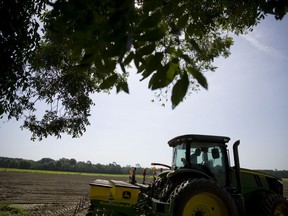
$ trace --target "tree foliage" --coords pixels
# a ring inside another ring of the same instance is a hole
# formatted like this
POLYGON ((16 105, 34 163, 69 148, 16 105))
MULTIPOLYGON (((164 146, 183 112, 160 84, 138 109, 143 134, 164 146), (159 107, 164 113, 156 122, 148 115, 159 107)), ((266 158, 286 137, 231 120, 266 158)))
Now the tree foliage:
MULTIPOLYGON (((0 157, 0 168, 12 168, 23 169, 40 170, 63 171, 83 173, 83 172, 88 173, 92 173, 115 174, 127 174, 127 180, 128 178, 128 174, 132 167, 130 165, 122 166, 114 162, 107 164, 102 164, 98 163, 93 165, 90 161, 85 162, 81 161, 77 161, 73 158, 69 159, 65 158, 60 158, 59 160, 55 160, 50 158, 43 158, 38 161, 29 160, 20 158, 16 158, 0 157)), ((141 166, 138 163, 137 170, 137 174, 141 174, 142 172, 141 166)), ((152 174, 152 169, 147 167, 147 174, 152 174)))
POLYGON ((208 84, 203 73, 207 71, 215 71, 213 61, 219 56, 228 57, 230 48, 233 42, 228 33, 242 34, 252 29, 268 13, 274 14, 277 19, 281 19, 287 11, 287 1, 245 0, 236 1, 224 0, 220 1, 210 0, 205 1, 201 0, 186 1, 180 0, 72 0, 58 0, 50 2, 42 0, 5 1, 1 0, 0 11, 6 14, 1 21, 1 47, 0 116, 8 115, 8 118, 24 118, 23 128, 28 128, 32 133, 32 137, 41 139, 50 135, 60 137, 63 132, 76 137, 82 134, 89 123, 90 110, 92 105, 91 94, 98 92, 109 92, 113 87, 118 92, 122 91, 129 93, 127 79, 130 67, 134 65, 143 80, 148 79, 148 88, 154 91, 166 89, 170 97, 173 108, 177 107, 183 100, 189 91, 196 91, 201 87, 208 89, 208 84), (37 102, 45 102, 47 106, 41 117, 37 111, 37 102), (38 30, 39 23, 43 25, 41 39, 38 30))
POLYGON ((18 118, 28 105, 26 100, 21 97, 21 92, 25 90, 29 85, 29 78, 30 76, 28 71, 24 69, 25 65, 34 49, 36 48, 37 42, 41 38, 37 32, 39 25, 35 18, 33 18, 33 14, 38 14, 43 8, 44 3, 39 0, 28 0, 18 1, 14 0, 10 1, 0 0, 0 11, 1 15, 0 24, 0 99, 0 117, 6 112, 10 117, 14 117, 18 118))

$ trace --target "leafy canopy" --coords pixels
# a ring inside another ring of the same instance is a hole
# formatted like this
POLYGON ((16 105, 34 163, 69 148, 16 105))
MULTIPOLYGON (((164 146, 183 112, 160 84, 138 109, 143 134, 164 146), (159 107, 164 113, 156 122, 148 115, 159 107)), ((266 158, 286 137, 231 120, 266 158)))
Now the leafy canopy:
POLYGON ((0 11, 6 14, 1 21, 1 47, 0 116, 8 115, 8 118, 24 118, 23 128, 28 128, 32 133, 32 139, 46 137, 50 135, 60 137, 63 132, 76 137, 82 135, 89 122, 90 110, 93 103, 90 97, 94 92, 109 92, 113 87, 118 92, 122 91, 129 93, 127 79, 130 67, 134 66, 141 75, 143 80, 149 79, 148 88, 152 90, 166 90, 170 96, 172 108, 177 107, 183 100, 189 91, 196 91, 201 87, 208 89, 208 84, 203 73, 207 71, 214 71, 213 60, 218 57, 228 57, 230 48, 233 42, 228 33, 242 34, 250 30, 268 13, 274 14, 277 19, 281 19, 287 11, 287 2, 283 0, 278 1, 252 0, 231 1, 201 0, 186 1, 182 0, 76 0, 58 0, 51 2, 40 0, 2 1, 0 3, 0 11), (48 105, 41 117, 37 111, 37 102, 42 102, 48 105), (43 26, 40 40, 39 23, 43 26))

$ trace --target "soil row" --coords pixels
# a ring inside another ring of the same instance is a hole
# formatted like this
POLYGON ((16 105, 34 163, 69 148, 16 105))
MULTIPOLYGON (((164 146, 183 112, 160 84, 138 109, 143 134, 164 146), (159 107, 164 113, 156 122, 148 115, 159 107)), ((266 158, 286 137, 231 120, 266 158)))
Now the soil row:
MULTIPOLYGON (((35 216, 42 215, 52 216, 69 215, 78 215, 80 216, 85 215, 89 205, 88 192, 89 194, 89 183, 97 178, 103 178, 105 177, 85 176, 80 174, 78 175, 66 175, 30 173, 12 172, 0 172, 0 202, 9 202, 29 210, 30 214, 35 216)), ((124 179, 118 178, 127 181, 128 177, 124 179)))

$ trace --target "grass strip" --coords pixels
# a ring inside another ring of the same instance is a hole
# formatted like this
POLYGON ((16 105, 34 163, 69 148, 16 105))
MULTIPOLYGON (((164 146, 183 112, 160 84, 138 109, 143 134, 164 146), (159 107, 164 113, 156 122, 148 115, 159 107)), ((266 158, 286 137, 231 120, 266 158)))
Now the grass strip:
POLYGON ((22 216, 28 216, 29 214, 30 213, 24 210, 24 209, 12 206, 10 203, 6 202, 1 202, 0 205, 0 216, 15 216, 13 215, 22 216))
MULTIPOLYGON (((112 174, 94 173, 88 173, 76 172, 60 171, 42 170, 25 169, 9 168, 0 168, 0 172, 19 172, 32 173, 49 174, 53 174, 70 175, 76 175, 89 176, 93 176, 110 177, 127 177, 128 180, 128 174, 112 174)), ((136 178, 142 178, 142 175, 136 175, 136 178)), ((152 176, 146 176, 146 178, 152 178, 152 176)))

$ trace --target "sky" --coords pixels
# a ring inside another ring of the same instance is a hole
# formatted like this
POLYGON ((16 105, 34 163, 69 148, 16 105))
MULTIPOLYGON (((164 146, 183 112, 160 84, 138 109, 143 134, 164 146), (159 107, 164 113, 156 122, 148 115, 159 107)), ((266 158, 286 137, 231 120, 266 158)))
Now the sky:
POLYGON ((79 161, 106 164, 114 162, 122 166, 139 164, 143 167, 151 167, 151 162, 159 162, 171 165, 172 150, 166 143, 176 136, 187 134, 202 134, 227 136, 231 138, 228 144, 231 161, 233 166, 233 157, 232 146, 235 141, 240 140, 239 153, 241 167, 256 169, 269 169, 288 170, 288 45, 287 41, 288 31, 288 19, 287 15, 281 22, 269 16, 257 26, 248 35, 234 36, 234 44, 231 49, 231 54, 228 59, 216 59, 215 64, 218 68, 215 72, 206 72, 205 75, 208 81, 208 91, 204 89, 191 95, 173 111, 169 103, 164 107, 158 102, 150 102, 155 99, 154 92, 148 89, 148 83, 144 81, 140 82, 141 77, 134 74, 129 78, 129 84, 130 94, 121 93, 117 94, 93 94, 95 105, 92 109, 91 123, 86 132, 81 138, 73 139, 69 136, 63 135, 60 140, 52 137, 39 141, 30 141, 31 135, 29 131, 20 129, 21 123, 13 120, 6 122, 2 119, 0 123, 0 156, 5 157, 31 159, 36 161, 47 157, 56 160, 63 158, 73 158, 79 161))

